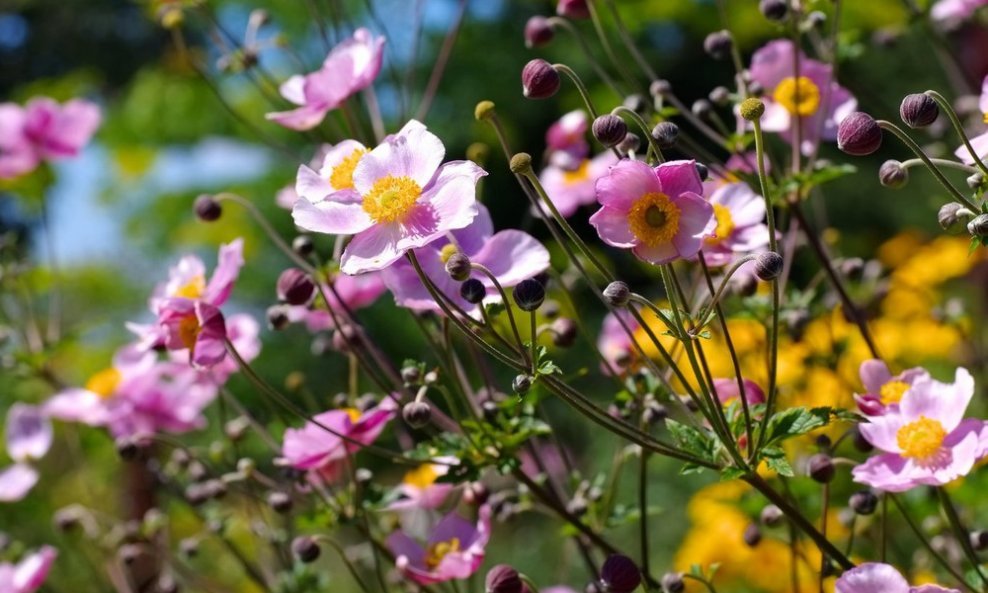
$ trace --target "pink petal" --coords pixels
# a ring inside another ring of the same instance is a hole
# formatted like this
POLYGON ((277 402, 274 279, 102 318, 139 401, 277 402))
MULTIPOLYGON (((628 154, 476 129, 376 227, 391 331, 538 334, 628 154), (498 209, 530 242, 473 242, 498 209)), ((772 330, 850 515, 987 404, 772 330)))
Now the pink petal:
POLYGON ((683 192, 672 199, 680 212, 677 236, 702 237, 713 219, 713 206, 697 194, 689 192, 683 192))
MULTIPOLYGON (((477 215, 469 225, 460 229, 453 231, 453 235, 459 248, 465 253, 471 257, 481 250, 494 233, 493 225, 489 211, 482 203, 477 202, 477 215)), ((439 242, 437 241, 431 245, 436 247, 439 242)))
POLYGON ((637 160, 623 159, 613 166, 607 174, 597 180, 595 187, 596 197, 600 204, 621 212, 627 212, 637 200, 647 193, 657 193, 662 192, 664 188, 660 185, 659 178, 654 170, 645 163, 637 160))
POLYGON ((765 201, 744 182, 724 184, 714 191, 710 198, 711 203, 720 204, 730 211, 732 220, 736 227, 742 227, 760 223, 764 220, 766 213, 765 201))
POLYGON ((984 114, 988 114, 988 75, 983 80, 981 90, 981 94, 979 100, 979 110, 984 114))
POLYGON ((1 470, 0 471, 0 502, 15 502, 23 499, 38 481, 39 475, 33 468, 26 464, 20 463, 16 463, 1 470))
POLYGON ((423 191, 419 204, 427 207, 435 229, 421 228, 413 230, 417 234, 431 236, 427 239, 420 237, 408 237, 401 245, 420 247, 432 241, 435 237, 448 231, 467 227, 479 213, 475 196, 477 180, 487 175, 486 171, 471 161, 451 161, 440 168, 434 182, 423 191))
POLYGON ((374 222, 359 203, 344 203, 331 200, 325 200, 314 203, 304 200, 298 200, 292 210, 293 220, 298 227, 314 232, 343 235, 355 234, 365 231, 373 226, 374 222))
POLYGON ((220 247, 218 256, 217 265, 202 297, 205 302, 217 307, 223 304, 228 298, 235 282, 244 263, 243 254, 243 238, 238 238, 233 241, 220 247))
POLYGON ((654 246, 647 246, 643 244, 636 245, 632 248, 632 252, 638 257, 643 260, 653 264, 658 265, 669 263, 679 258, 680 253, 671 241, 654 246))
POLYGON ((955 381, 952 385, 931 379, 922 379, 915 382, 910 390, 906 392, 899 404, 902 415, 910 421, 923 416, 940 421, 948 432, 954 429, 960 422, 974 393, 974 379, 966 369, 958 368, 955 375, 955 381))
POLYGON ((16 593, 32 593, 42 586, 57 555, 57 551, 49 546, 43 546, 40 550, 27 556, 18 563, 14 571, 13 583, 16 593))
POLYGON ((922 484, 912 473, 913 466, 904 458, 894 453, 886 453, 870 457, 866 462, 855 467, 852 471, 854 481, 888 492, 903 492, 922 484))
POLYGON ((293 75, 279 86, 279 91, 283 98, 299 106, 306 105, 304 90, 305 82, 305 77, 301 75, 293 75))
MULTIPOLYGON (((974 150, 983 161, 988 157, 988 132, 971 138, 970 142, 974 150)), ((966 146, 961 145, 954 153, 961 161, 969 165, 974 165, 974 160, 966 146)))
POLYGON ((398 242, 400 238, 400 228, 393 224, 378 224, 355 235, 351 241, 344 250, 341 260, 341 272, 351 275, 384 269, 404 255, 405 251, 398 249, 398 242))
POLYGON ((225 341, 227 336, 224 318, 219 309, 204 302, 197 302, 195 306, 196 316, 200 325, 200 329, 193 348, 190 354, 190 361, 195 368, 208 368, 222 361, 226 355, 225 341))
POLYGON ((303 131, 311 129, 321 123, 329 109, 322 105, 305 105, 296 109, 288 111, 266 113, 265 118, 287 128, 299 131, 303 131))
POLYGON ((547 269, 550 263, 550 256, 548 251, 538 240, 524 232, 516 230, 505 230, 494 235, 471 259, 485 266, 492 271, 502 285, 506 287, 514 286, 523 280, 533 277, 547 269))
POLYGON ((858 424, 858 428, 867 441, 877 448, 887 452, 896 453, 902 452, 897 439, 898 431, 910 421, 897 414, 872 417, 867 423, 858 424))
POLYGON ((361 159, 354 171, 353 180, 355 188, 363 195, 369 193, 377 180, 389 176, 410 178, 424 189, 434 176, 445 155, 445 149, 440 139, 425 128, 410 129, 406 134, 396 136, 389 142, 385 142, 379 145, 361 159))
POLYGON ((319 173, 321 177, 328 179, 331 174, 333 169, 337 166, 344 160, 352 155, 355 151, 367 149, 363 144, 355 140, 346 139, 332 146, 326 153, 322 160, 319 173))
POLYGON ((882 387, 893 378, 886 364, 882 361, 878 359, 871 359, 862 362, 859 368, 859 375, 867 393, 872 394, 879 394, 882 387))
POLYGON ((93 103, 79 99, 73 99, 61 106, 58 110, 48 130, 43 145, 44 153, 47 158, 54 158, 74 156, 85 146, 99 126, 102 118, 99 107, 93 103))
POLYGON ((630 228, 627 211, 620 211, 610 206, 603 206, 589 218, 590 224, 594 226, 601 240, 612 246, 622 248, 630 248, 637 244, 638 240, 630 228))
POLYGON ((677 160, 660 164, 655 170, 661 185, 661 192, 675 200, 680 195, 686 193, 692 193, 698 196, 703 195, 703 186, 694 160, 677 160))
POLYGON ((322 201, 335 192, 325 176, 321 175, 309 167, 303 164, 299 166, 296 179, 294 190, 298 197, 306 200, 311 203, 317 203, 322 201))
POLYGON ((106 403, 99 395, 84 389, 71 388, 63 391, 50 398, 44 405, 44 412, 50 416, 64 421, 79 422, 90 425, 97 426, 105 424, 108 420, 109 416, 106 403))
POLYGON ((837 580, 835 584, 836 593, 908 593, 909 585, 903 576, 891 565, 875 563, 864 563, 843 573, 837 580))
POLYGON ((6 418, 6 444, 8 455, 15 461, 21 462, 31 459, 41 459, 48 451, 52 442, 52 426, 39 407, 16 402, 8 410, 6 418))

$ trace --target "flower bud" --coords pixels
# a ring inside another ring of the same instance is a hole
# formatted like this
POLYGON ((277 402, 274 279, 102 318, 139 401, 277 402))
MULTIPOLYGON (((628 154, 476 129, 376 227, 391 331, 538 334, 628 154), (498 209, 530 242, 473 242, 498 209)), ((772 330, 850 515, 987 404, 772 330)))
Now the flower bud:
POLYGON ((666 121, 656 124, 653 128, 651 134, 661 149, 665 149, 672 148, 677 142, 679 134, 679 127, 673 122, 666 121))
POLYGON ((194 210, 198 218, 205 222, 212 222, 220 218, 222 212, 222 208, 219 202, 212 196, 208 194, 202 194, 195 199, 194 206, 194 210))
POLYGON ((750 547, 756 547, 760 542, 762 538, 762 534, 760 529, 757 524, 753 523, 748 524, 743 533, 743 541, 750 547))
POLYGON ((952 232, 957 232, 963 228, 963 224, 966 217, 961 212, 967 212, 965 208, 960 204, 955 202, 948 202, 939 209, 937 218, 940 225, 945 231, 952 232))
POLYGON ((669 81, 663 79, 659 79, 652 82, 649 87, 649 93, 655 97, 661 97, 670 93, 672 89, 671 84, 669 81))
POLYGON ((853 430, 852 441, 853 446, 859 451, 863 453, 867 453, 873 450, 873 446, 859 429, 856 425, 853 430))
POLYGON ((609 306, 617 308, 626 306, 630 298, 631 291, 627 284, 622 281, 613 281, 604 289, 603 294, 604 299, 609 306))
POLYGON ((526 374, 519 374, 513 379, 512 388, 515 393, 519 395, 524 395, 530 390, 532 383, 532 377, 526 374))
POLYGON ((492 101, 486 100, 482 100, 475 105, 475 119, 479 121, 484 121, 493 117, 496 113, 495 105, 492 101))
MULTIPOLYGON (((464 488, 463 495, 463 502, 470 505, 478 506, 486 503, 490 496, 490 490, 481 482, 476 481, 468 483, 464 488)), ((495 402, 487 402, 492 404, 495 402)))
POLYGON ((523 174, 531 170, 531 155, 527 153, 522 152, 513 155, 509 163, 509 167, 512 172, 518 174, 523 174))
POLYGON ((748 88, 749 94, 753 97, 758 98, 763 96, 765 92, 763 85, 757 81, 753 81, 748 84, 748 88))
POLYGON ((975 530, 970 533, 969 538, 972 548, 977 551, 982 551, 988 548, 988 531, 980 530, 975 530))
POLYGON ((266 316, 269 327, 274 330, 280 330, 285 328, 289 324, 289 319, 285 305, 273 305, 267 309, 266 316))
POLYGON ((838 148, 848 154, 855 156, 863 156, 871 154, 878 150, 882 142, 882 130, 874 118, 868 114, 861 112, 856 112, 849 115, 839 123, 837 138, 838 148))
POLYGON ((641 139, 638 135, 629 132, 621 142, 616 147, 620 152, 625 154, 637 151, 641 145, 641 139))
POLYGON ((733 45, 733 39, 729 31, 725 30, 709 33, 704 40, 703 45, 704 49, 708 55, 717 60, 724 59, 730 55, 733 45))
POLYGON ((880 182, 883 186, 895 189, 901 188, 908 182, 909 178, 908 170, 903 167, 901 162, 896 160, 887 160, 881 166, 879 170, 879 178, 880 182))
POLYGON ((321 550, 319 545, 314 538, 307 536, 299 536, 294 539, 291 545, 292 551, 296 558, 303 563, 310 563, 316 560, 320 555, 321 550))
POLYGON ((983 172, 977 172, 966 178, 966 183, 970 189, 975 190, 979 188, 984 182, 985 178, 983 172))
POLYGON ((645 423, 651 425, 664 421, 669 415, 668 409, 663 405, 654 401, 647 401, 641 417, 645 423))
POLYGON ((697 171, 698 176, 700 177, 701 181, 707 181, 709 177, 709 168, 704 164, 699 162, 695 162, 694 165, 697 171))
POLYGON ((775 21, 781 21, 788 15, 788 5, 787 0, 760 0, 759 5, 759 9, 761 12, 767 19, 775 21))
POLYGON ((427 425, 431 420, 432 413, 430 405, 423 401, 413 401, 404 405, 402 409, 402 417, 408 425, 414 428, 421 428, 427 425))
POLYGON ((116 450, 118 454, 123 461, 133 461, 138 458, 140 451, 139 444, 135 438, 127 437, 121 437, 115 441, 116 450))
POLYGON ((665 593, 682 593, 685 589, 685 581, 684 583, 683 573, 671 572, 663 575, 660 582, 665 593))
POLYGON ((618 554, 612 554, 605 561, 601 568, 600 579, 605 591, 609 593, 632 593, 641 583, 642 578, 640 570, 633 560, 626 556, 618 554))
POLYGON ((754 270, 756 276, 763 281, 771 281, 778 277, 781 273, 784 265, 784 261, 781 255, 772 251, 768 251, 759 254, 755 259, 754 270))
POLYGON ((409 365, 402 368, 400 372, 401 377, 404 383, 413 385, 418 384, 421 378, 421 368, 415 365, 409 365))
POLYGON ((299 268, 290 268, 283 271, 280 275, 277 282, 277 296, 280 301, 296 306, 308 304, 312 298, 315 292, 315 285, 310 276, 299 268))
POLYGON ((808 475, 814 480, 821 483, 829 483, 835 477, 835 467, 832 458, 826 454, 821 453, 812 456, 808 461, 807 468, 808 475))
POLYGON ((970 234, 974 236, 981 237, 988 236, 988 214, 980 214, 967 223, 967 229, 970 234))
POLYGON ((718 86, 711 90, 707 98, 714 104, 720 106, 724 106, 728 104, 730 100, 730 90, 723 86, 718 86))
POLYGON ((276 512, 280 514, 285 514, 291 511, 293 504, 291 496, 285 492, 277 491, 273 491, 268 494, 267 499, 267 504, 276 512))
POLYGON ((480 304, 486 296, 486 288, 480 280, 475 278, 469 278, 462 283, 460 287, 460 295, 463 299, 472 304, 480 304))
POLYGON ((774 527, 779 525, 784 518, 784 515, 780 508, 770 503, 763 508, 760 514, 760 520, 762 524, 768 527, 774 527))
POLYGON ((878 497, 870 490, 861 490, 851 495, 849 499, 849 506, 857 515, 870 515, 874 513, 878 504, 878 497))
POLYGON ((550 98, 558 92, 561 82, 559 74, 551 64, 542 59, 532 59, 522 70, 523 95, 527 98, 534 99, 543 99, 550 98))
POLYGON ((524 29, 524 33, 525 47, 531 49, 545 45, 552 41, 554 37, 554 31, 548 19, 539 15, 530 18, 527 22, 524 29))
POLYGON ((826 14, 820 11, 812 11, 807 15, 806 20, 807 24, 812 28, 817 29, 822 29, 825 24, 826 24, 827 18, 826 14))
POLYGON ((524 311, 530 312, 539 309, 545 298, 545 288, 542 283, 533 278, 524 280, 514 287, 513 296, 516 305, 524 311))
POLYGON ((563 317, 555 320, 551 325, 554 345, 561 348, 567 348, 573 345, 577 336, 577 324, 571 319, 563 317))
POLYGON ((607 114, 599 116, 595 119, 592 125, 592 132, 595 138, 603 145, 608 148, 615 146, 624 139, 628 131, 627 125, 623 119, 618 116, 611 114, 607 114))
POLYGON ((765 110, 765 105, 761 100, 753 97, 749 97, 740 103, 739 108, 740 115, 747 121, 751 121, 760 120, 765 110))
POLYGON ((556 9, 558 15, 571 19, 585 19, 590 18, 591 14, 586 0, 559 0, 556 9))
POLYGON ((468 256, 460 251, 456 251, 446 260, 445 269, 450 278, 457 282, 462 282, 469 278, 472 271, 471 262, 468 256))
POLYGON ((939 106, 933 98, 925 94, 917 93, 919 94, 909 94, 903 99, 900 105, 900 118, 911 128, 917 129, 926 127, 933 123, 939 116, 939 106))
POLYGON ((292 242, 292 250, 298 255, 302 257, 307 257, 313 253, 315 246, 310 236, 306 235, 297 235, 292 242))
POLYGON ((707 99, 698 99, 691 105, 691 111, 693 115, 700 119, 707 119, 710 115, 712 111, 712 105, 707 99))
POLYGON ((491 568, 488 572, 485 579, 485 593, 522 593, 524 589, 524 584, 520 577, 518 572, 512 567, 506 564, 499 564, 491 568))

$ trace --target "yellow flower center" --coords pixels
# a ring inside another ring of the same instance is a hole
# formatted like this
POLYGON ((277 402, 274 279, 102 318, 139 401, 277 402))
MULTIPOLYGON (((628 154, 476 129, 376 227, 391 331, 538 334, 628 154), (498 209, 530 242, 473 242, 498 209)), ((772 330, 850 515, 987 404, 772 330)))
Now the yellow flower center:
POLYGON ((660 193, 647 193, 638 199, 632 206, 628 214, 628 220, 631 231, 640 242, 651 247, 667 243, 675 236, 679 228, 680 210, 667 195, 660 193))
POLYGON ((121 373, 115 368, 111 367, 100 371, 91 376, 85 385, 85 389, 97 394, 103 399, 107 399, 113 396, 122 378, 121 373))
POLYGON ((362 205, 364 209, 376 223, 389 223, 403 220, 412 208, 421 195, 421 187, 413 180, 407 177, 397 177, 388 175, 377 180, 368 193, 364 196, 362 205))
POLYGON ((363 156, 369 152, 366 148, 358 148, 352 152, 333 168, 329 177, 329 182, 333 189, 338 191, 353 188, 353 174, 356 167, 363 156))
POLYGON ((988 124, 988 112, 985 112, 983 116, 983 123, 988 124))
POLYGON ((200 274, 195 276, 183 285, 176 289, 173 294, 174 297, 182 297, 192 299, 199 299, 205 291, 206 285, 205 279, 203 275, 200 274))
POLYGON ((431 464, 424 464, 406 473, 403 479, 404 484, 420 489, 423 489, 434 484, 439 475, 435 465, 431 464))
POLYGON ((455 537, 447 541, 437 542, 430 545, 426 551, 424 560, 426 565, 429 569, 435 569, 449 553, 460 551, 460 540, 455 537))
POLYGON ((184 346, 190 350, 194 349, 195 342, 201 330, 197 317, 193 314, 185 316, 179 323, 178 328, 178 336, 184 346))
POLYGON ((361 417, 361 413, 358 409, 349 407, 341 409, 349 416, 351 423, 355 424, 359 421, 361 417))
POLYGON ((804 76, 797 77, 788 77, 779 82, 773 94, 773 99, 792 114, 805 117, 815 114, 819 108, 821 97, 820 90, 812 80, 804 76))
POLYGON ((936 454, 940 449, 947 434, 943 426, 939 421, 933 420, 921 415, 918 420, 901 427, 897 433, 897 443, 902 450, 902 456, 922 460, 928 459, 936 454))
POLYGON ((896 404, 900 402, 904 394, 911 386, 903 381, 894 380, 886 383, 880 388, 880 400, 885 405, 896 404))
POLYGON ((459 251, 456 245, 452 243, 447 243, 440 251, 440 256, 441 260, 444 264, 455 254, 459 251))
POLYGON ((719 244, 733 233, 735 225, 729 209, 723 205, 717 204, 712 204, 715 218, 717 224, 714 232, 714 236, 710 237, 705 240, 707 244, 714 245, 719 244))
POLYGON ((574 170, 565 170, 563 173, 563 182, 567 185, 571 185, 586 181, 590 176, 589 169, 590 159, 584 159, 579 166, 579 167, 574 170))

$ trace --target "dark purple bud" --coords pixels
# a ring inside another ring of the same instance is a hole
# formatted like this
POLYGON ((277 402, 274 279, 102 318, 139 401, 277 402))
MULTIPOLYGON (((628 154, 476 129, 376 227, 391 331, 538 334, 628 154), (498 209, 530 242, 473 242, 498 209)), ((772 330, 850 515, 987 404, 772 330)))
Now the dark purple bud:
POLYGON ((308 304, 312 298, 315 292, 315 285, 310 276, 305 272, 297 268, 290 268, 283 271, 279 277, 277 283, 277 296, 280 301, 296 306, 308 304))
POLYGON ((485 579, 485 593, 522 593, 524 588, 524 584, 519 575, 518 571, 506 564, 500 564, 491 568, 488 572, 485 579))
POLYGON ((641 145, 641 139, 637 134, 629 132, 621 142, 617 146, 618 151, 625 154, 637 151, 641 145))
POLYGON ((879 178, 880 182, 883 186, 895 189, 901 188, 908 182, 909 178, 908 170, 903 167, 901 162, 896 160, 887 160, 881 166, 879 172, 879 178))
POLYGON ((730 100, 730 92, 725 86, 718 86, 711 90, 707 98, 714 104, 721 106, 724 106, 728 104, 730 100))
POLYGON ((761 12, 767 19, 775 21, 780 21, 785 18, 788 13, 788 5, 787 0, 761 0, 759 3, 759 9, 761 12))
POLYGON ((671 93, 671 84, 668 80, 660 79, 652 82, 649 87, 649 93, 655 97, 661 97, 671 93))
POLYGON ((695 162, 694 165, 701 180, 702 181, 707 181, 709 177, 709 168, 704 164, 699 162, 695 162))
POLYGON ((808 461, 807 468, 808 475, 814 480, 821 483, 828 483, 833 480, 836 472, 834 464, 830 455, 821 453, 812 456, 808 461))
POLYGON ((591 15, 587 0, 559 0, 556 11, 558 15, 571 19, 588 19, 591 15))
POLYGON ((291 496, 285 492, 277 491, 273 491, 267 495, 267 504, 276 512, 282 514, 288 513, 292 509, 293 503, 291 496))
POLYGON ((542 16, 537 15, 530 18, 525 25, 524 32, 525 45, 528 49, 539 47, 548 44, 554 37, 554 31, 548 19, 542 16))
POLYGON ((967 231, 973 236, 981 237, 988 236, 988 214, 980 214, 967 223, 967 231))
POLYGON ((653 127, 651 134, 661 149, 668 149, 673 147, 677 142, 680 131, 678 126, 674 122, 665 121, 657 124, 653 127))
POLYGON ((635 562, 626 556, 618 554, 612 554, 605 561, 601 569, 601 583, 606 591, 610 593, 632 593, 641 583, 641 573, 635 562))
POLYGON ((542 283, 533 278, 524 280, 514 287, 513 296, 516 305, 524 311, 530 312, 538 309, 545 299, 545 288, 542 283))
POLYGON ((910 94, 905 97, 900 105, 900 117, 908 126, 915 129, 927 127, 937 119, 940 111, 937 102, 931 97, 925 94, 910 94))
POLYGON ((760 514, 760 520, 766 527, 774 527, 780 524, 780 523, 784 517, 784 515, 780 508, 770 503, 763 508, 760 514))
POLYGON ((280 330, 285 328, 289 324, 289 319, 285 305, 273 305, 267 309, 266 316, 269 327, 274 330, 280 330))
POLYGON ((195 199, 194 206, 194 211, 199 219, 206 222, 211 222, 219 219, 222 213, 222 208, 219 202, 212 196, 208 194, 202 194, 195 199))
POLYGON ((604 289, 603 294, 604 300, 612 307, 618 308, 626 306, 630 298, 631 291, 628 285, 622 281, 613 281, 604 289))
POLYGON ((743 541, 750 547, 754 547, 758 545, 763 537, 760 529, 757 524, 753 523, 748 524, 743 533, 743 541))
POLYGON ((515 393, 519 395, 524 395, 530 390, 532 383, 532 377, 526 374, 519 374, 514 379, 512 383, 512 388, 515 393))
POLYGON ((705 99, 698 99, 692 104, 691 109, 692 113, 698 118, 705 119, 709 117, 713 109, 711 103, 705 99))
POLYGON ((874 153, 881 146, 883 133, 879 125, 873 117, 863 112, 854 112, 845 118, 839 125, 837 139, 839 149, 848 154, 856 156, 864 156, 874 153))
POLYGON ((299 536, 292 541, 291 548, 296 558, 303 563, 310 563, 316 560, 320 555, 321 550, 319 545, 314 538, 307 536, 299 536))
POLYGON ((976 551, 982 551, 988 548, 988 531, 981 530, 971 531, 969 537, 971 545, 976 551))
POLYGON ((719 60, 730 56, 733 45, 733 39, 729 31, 725 30, 721 30, 708 34, 703 42, 703 46, 706 53, 715 59, 719 60))
POLYGON ((873 450, 873 446, 859 429, 856 425, 853 429, 852 442, 855 448, 862 453, 867 453, 873 450))
POLYGON ((965 210, 961 204, 954 202, 950 202, 943 205, 938 212, 938 222, 945 231, 960 231, 963 227, 963 223, 966 217, 962 215, 962 210, 965 210))
POLYGON ((559 74, 551 64, 542 59, 533 59, 522 69, 523 94, 526 98, 535 99, 544 99, 549 98, 556 94, 559 89, 561 83, 559 74))
POLYGON ((622 141, 628 132, 628 127, 624 120, 618 116, 611 114, 607 114, 599 116, 595 119, 592 125, 592 133, 597 140, 606 147, 610 148, 616 145, 622 141))
POLYGON ((682 572, 680 573, 670 572, 663 575, 661 579, 661 586, 665 593, 682 593, 685 589, 685 584, 682 572))
POLYGON ((851 495, 849 499, 849 506, 857 515, 870 515, 874 513, 878 504, 878 497, 870 490, 861 490, 851 495))
POLYGON ((480 304, 486 295, 486 288, 480 280, 475 278, 470 278, 463 282, 460 287, 460 295, 463 299, 472 304, 480 304))
POLYGON ((298 255, 304 258, 310 256, 314 251, 315 247, 311 237, 307 235, 297 235, 292 242, 292 250, 298 255))
POLYGON ((571 319, 563 317, 555 320, 551 326, 554 345, 561 348, 570 348, 574 343, 578 334, 577 324, 571 319))
POLYGON ((425 426, 430 422, 432 415, 431 406, 427 403, 423 401, 413 401, 404 405, 402 409, 402 417, 408 425, 414 428, 421 428, 425 426))
POLYGON ((768 251, 760 254, 756 257, 754 268, 755 274, 761 281, 769 281, 778 277, 781 273, 784 265, 784 261, 781 255, 773 251, 768 251))

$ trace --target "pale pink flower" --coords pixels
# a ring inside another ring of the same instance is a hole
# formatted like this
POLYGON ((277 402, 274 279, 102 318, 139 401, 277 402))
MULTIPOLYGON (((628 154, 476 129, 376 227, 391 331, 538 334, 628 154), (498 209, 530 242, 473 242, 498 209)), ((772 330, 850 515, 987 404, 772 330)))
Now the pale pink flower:
MULTIPOLYGON (((714 380, 714 390, 720 402, 726 405, 736 400, 740 400, 740 389, 736 378, 719 378, 714 380)), ((765 402, 765 394, 761 387, 756 383, 748 378, 743 380, 747 403, 750 405, 760 404, 765 402)))
POLYGON ((48 97, 39 97, 30 100, 24 107, 11 103, 0 104, 0 178, 10 178, 29 173, 43 161, 52 161, 76 156, 88 142, 100 124, 101 116, 99 108, 91 102, 80 99, 73 99, 61 105, 48 97))
POLYGON ((884 414, 888 410, 896 411, 901 399, 917 380, 926 380, 931 377, 926 370, 919 367, 911 368, 893 376, 884 362, 877 359, 872 359, 862 362, 859 368, 859 374, 866 392, 853 395, 860 410, 868 416, 884 414))
POLYGON ((324 412, 314 417, 301 428, 289 428, 284 432, 282 451, 283 462, 292 467, 303 470, 320 470, 344 460, 363 446, 373 443, 383 431, 387 424, 396 415, 397 405, 390 397, 385 397, 378 405, 362 412, 354 408, 337 409, 324 412))
POLYGON ((882 563, 863 563, 843 573, 837 580, 834 585, 836 593, 961 593, 957 590, 945 588, 938 585, 929 584, 911 587, 902 575, 893 566, 882 563))
POLYGON ((558 152, 562 152, 569 160, 557 164, 564 167, 571 164, 578 165, 590 151, 590 146, 586 139, 586 135, 589 129, 589 118, 584 110, 575 110, 565 114, 550 126, 546 133, 546 144, 551 158, 558 152))
POLYGON ((980 8, 988 5, 988 0, 940 0, 934 4, 930 12, 931 17, 935 20, 944 23, 955 25, 973 16, 976 11, 980 8))
POLYGON ((465 579, 477 571, 483 562, 486 546, 490 537, 490 507, 484 504, 478 511, 479 517, 476 524, 472 523, 455 513, 448 514, 437 523, 428 536, 424 546, 403 531, 396 531, 387 538, 387 545, 396 558, 396 566, 401 574, 419 584, 428 585, 451 580, 465 579))
POLYGON ((35 593, 43 584, 57 555, 57 551, 50 546, 44 546, 37 551, 27 555, 16 564, 4 562, 0 564, 0 593, 35 593))
MULTIPOLYGON (((626 368, 631 367, 638 354, 631 339, 621 324, 622 320, 633 333, 641 327, 629 311, 624 308, 608 313, 603 320, 601 331, 598 338, 597 347, 604 359, 618 372, 626 368)), ((604 373, 610 372, 607 366, 602 364, 601 368, 604 373)))
POLYGON ((706 263, 711 266, 721 266, 729 264, 736 259, 738 255, 764 250, 769 244, 770 235, 767 225, 763 222, 766 214, 765 200, 757 194, 744 182, 721 183, 709 194, 709 201, 713 208, 714 218, 710 236, 704 239, 702 250, 706 263))

